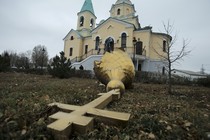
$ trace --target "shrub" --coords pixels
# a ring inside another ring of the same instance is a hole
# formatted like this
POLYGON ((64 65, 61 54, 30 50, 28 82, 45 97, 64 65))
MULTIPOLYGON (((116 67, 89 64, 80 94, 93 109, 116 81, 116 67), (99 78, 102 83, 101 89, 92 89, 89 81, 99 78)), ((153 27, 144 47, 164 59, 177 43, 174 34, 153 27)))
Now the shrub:
POLYGON ((191 85, 195 84, 190 78, 186 77, 176 76, 178 75, 172 75, 172 82, 171 80, 172 84, 177 85, 191 85))
POLYGON ((197 79, 197 84, 200 85, 207 87, 210 87, 210 76, 206 77, 208 78, 203 78, 197 79))
POLYGON ((151 83, 162 84, 166 83, 167 79, 167 78, 166 76, 159 73, 146 72, 142 71, 136 71, 135 78, 134 80, 137 82, 147 83, 151 83))
POLYGON ((94 73, 90 70, 76 70, 74 74, 74 77, 83 78, 94 78, 94 73))
POLYGON ((53 61, 51 65, 48 65, 48 70, 49 74, 53 76, 54 77, 63 78, 67 78, 71 77, 74 73, 75 70, 70 68, 72 67, 70 66, 71 64, 70 59, 68 59, 63 55, 65 55, 64 52, 60 52, 60 57, 56 55, 53 59, 53 61))
POLYGON ((10 70, 10 57, 8 52, 4 52, 2 56, 0 54, 0 72, 5 72, 10 70))

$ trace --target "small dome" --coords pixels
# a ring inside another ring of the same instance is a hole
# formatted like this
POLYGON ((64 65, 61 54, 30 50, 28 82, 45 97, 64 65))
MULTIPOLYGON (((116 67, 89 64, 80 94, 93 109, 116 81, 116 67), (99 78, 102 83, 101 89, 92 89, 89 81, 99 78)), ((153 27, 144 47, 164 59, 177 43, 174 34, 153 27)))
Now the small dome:
POLYGON ((116 4, 126 3, 132 5, 131 1, 129 0, 117 0, 118 1, 114 4, 116 4))

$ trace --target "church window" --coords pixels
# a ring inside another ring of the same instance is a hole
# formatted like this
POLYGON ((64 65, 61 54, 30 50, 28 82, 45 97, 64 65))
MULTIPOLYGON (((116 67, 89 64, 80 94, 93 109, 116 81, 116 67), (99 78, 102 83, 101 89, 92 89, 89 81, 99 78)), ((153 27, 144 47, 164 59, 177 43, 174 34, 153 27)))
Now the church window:
POLYGON ((130 11, 127 7, 126 11, 128 15, 130 12, 130 11))
POLYGON ((163 52, 166 52, 166 41, 164 39, 163 44, 163 52))
POLYGON ((126 33, 122 33, 121 38, 121 46, 122 48, 126 48, 127 37, 126 33))
POLYGON ((84 23, 84 17, 82 15, 80 18, 80 27, 82 27, 84 23))
POLYGON ((96 37, 95 46, 95 50, 98 50, 99 48, 99 44, 100 40, 99 36, 96 37))
POLYGON ((138 64, 138 71, 141 71, 142 69, 142 65, 140 64, 138 64))
POLYGON ((121 10, 119 8, 117 11, 117 15, 120 15, 121 10))
POLYGON ((89 53, 88 52, 88 45, 85 45, 85 54, 89 53))
POLYGON ((91 19, 90 22, 90 27, 93 27, 94 23, 94 19, 91 19))
POLYGON ((135 50, 137 55, 142 55, 143 51, 143 42, 139 40, 136 42, 135 48, 136 47, 135 49, 137 50, 135 50))
POLYGON ((69 56, 72 56, 73 54, 73 48, 70 48, 69 56))
POLYGON ((71 36, 70 40, 74 40, 74 38, 75 37, 71 36))
POLYGON ((162 75, 165 75, 165 67, 162 67, 162 75))

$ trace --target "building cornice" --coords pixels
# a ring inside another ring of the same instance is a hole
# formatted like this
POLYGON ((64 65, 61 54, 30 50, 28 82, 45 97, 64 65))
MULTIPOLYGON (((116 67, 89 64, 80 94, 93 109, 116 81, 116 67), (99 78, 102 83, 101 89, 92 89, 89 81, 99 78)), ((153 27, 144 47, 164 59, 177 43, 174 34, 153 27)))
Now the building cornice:
POLYGON ((153 33, 151 34, 164 36, 170 39, 170 42, 172 40, 172 36, 169 35, 164 33, 152 32, 153 33))

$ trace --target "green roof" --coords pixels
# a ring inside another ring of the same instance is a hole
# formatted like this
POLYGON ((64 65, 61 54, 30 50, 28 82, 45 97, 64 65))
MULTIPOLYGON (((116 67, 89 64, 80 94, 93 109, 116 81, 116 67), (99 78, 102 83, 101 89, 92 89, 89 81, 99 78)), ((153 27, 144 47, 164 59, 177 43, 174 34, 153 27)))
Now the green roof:
POLYGON ((131 1, 129 0, 117 0, 118 1, 114 4, 116 4, 126 3, 132 5, 131 1))
POLYGON ((92 2, 91 0, 85 0, 85 1, 80 12, 88 11, 95 15, 93 7, 92 2))

